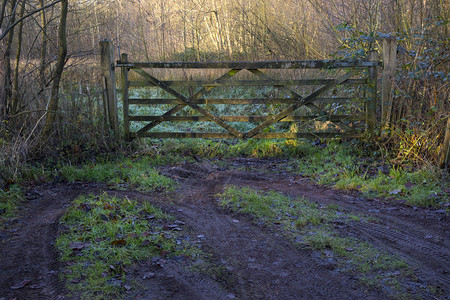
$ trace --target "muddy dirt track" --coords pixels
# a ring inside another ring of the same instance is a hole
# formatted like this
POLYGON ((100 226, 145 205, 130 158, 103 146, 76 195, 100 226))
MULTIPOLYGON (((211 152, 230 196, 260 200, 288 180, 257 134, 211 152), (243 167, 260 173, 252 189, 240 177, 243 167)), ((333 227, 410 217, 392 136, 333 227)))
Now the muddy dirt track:
POLYGON ((58 254, 53 246, 58 230, 58 221, 71 201, 81 194, 106 191, 111 194, 141 201, 149 201, 184 222, 191 236, 209 255, 208 262, 211 266, 211 272, 191 272, 186 269, 186 262, 182 260, 147 261, 136 263, 127 272, 127 279, 140 286, 125 293, 126 299, 388 299, 394 296, 388 287, 369 288, 358 281, 351 270, 344 271, 312 249, 297 247, 281 235, 276 228, 254 223, 248 216, 237 214, 217 206, 217 195, 226 185, 247 186, 263 190, 273 190, 295 197, 303 196, 312 201, 322 204, 336 203, 343 211, 371 217, 377 222, 342 224, 338 229, 343 235, 357 237, 393 254, 412 266, 417 277, 409 292, 417 298, 432 299, 450 299, 450 234, 449 217, 441 210, 413 208, 385 201, 364 199, 357 193, 345 192, 318 186, 297 174, 284 172, 284 161, 253 159, 236 159, 220 164, 210 162, 182 164, 161 169, 161 173, 179 182, 179 191, 169 196, 160 194, 110 190, 105 186, 88 183, 69 183, 44 184, 30 188, 27 195, 28 200, 18 221, 7 225, 6 229, 0 232, 0 299, 67 299, 67 293, 60 275, 64 268, 58 261, 58 254), (434 294, 430 293, 428 287, 437 288, 440 292, 434 294))

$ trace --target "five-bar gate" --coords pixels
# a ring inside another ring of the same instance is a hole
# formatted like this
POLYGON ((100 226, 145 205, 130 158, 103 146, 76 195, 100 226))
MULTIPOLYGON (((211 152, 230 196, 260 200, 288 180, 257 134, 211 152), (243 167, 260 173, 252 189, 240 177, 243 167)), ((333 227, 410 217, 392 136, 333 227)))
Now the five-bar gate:
POLYGON ((121 70, 124 129, 125 138, 147 137, 153 138, 312 138, 354 137, 374 129, 376 120, 377 94, 377 68, 379 64, 376 50, 368 53, 367 60, 348 61, 338 60, 261 61, 257 62, 130 62, 124 53, 116 64, 121 70), (160 69, 181 69, 184 75, 189 70, 212 70, 223 72, 214 79, 194 79, 170 80, 157 78, 161 72, 153 72, 160 69), (194 132, 190 128, 182 132, 172 132, 159 125, 165 122, 209 122, 214 124, 214 130, 208 130, 209 125, 200 132, 194 132), (216 105, 226 105, 257 106, 259 109, 241 109, 241 115, 225 115, 212 107, 216 105), (131 114, 129 107, 159 105, 166 111, 158 115, 131 114), (150 87, 161 90, 164 97, 135 97, 136 93, 130 92, 135 87, 150 87), (230 97, 224 88, 234 88, 253 89, 253 93, 244 93, 239 97, 230 97), (252 128, 244 130, 239 130, 238 122, 251 122, 252 128), (257 92, 263 89, 272 89, 277 92, 262 95, 257 92), (280 122, 288 122, 297 126, 276 126, 280 122), (310 70, 306 77, 307 72, 299 70, 310 70), (312 78, 314 74, 321 77, 312 78), (184 109, 189 108, 189 114, 184 109), (219 96, 216 91, 220 88, 219 96), (260 107, 271 108, 265 110, 260 107))

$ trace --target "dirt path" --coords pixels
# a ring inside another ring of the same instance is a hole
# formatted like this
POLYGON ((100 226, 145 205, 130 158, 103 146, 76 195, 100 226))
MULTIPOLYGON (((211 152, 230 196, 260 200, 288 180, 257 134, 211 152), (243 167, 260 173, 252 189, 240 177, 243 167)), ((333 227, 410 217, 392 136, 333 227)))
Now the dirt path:
MULTIPOLYGON (((324 204, 334 203, 348 211, 372 217, 374 221, 360 226, 345 224, 338 229, 344 233, 370 242, 381 249, 388 250, 414 266, 419 276, 417 291, 412 291, 423 298, 434 299, 433 295, 423 292, 429 284, 443 290, 442 299, 450 299, 450 229, 448 216, 439 211, 412 208, 381 201, 363 199, 357 194, 340 192, 327 188, 319 187, 302 177, 284 172, 281 161, 241 159, 228 162, 224 168, 211 163, 184 164, 165 168, 160 172, 180 182, 180 187, 177 193, 167 197, 130 191, 107 191, 112 194, 142 201, 149 201, 159 206, 185 223, 194 242, 198 244, 211 255, 205 263, 210 271, 197 273, 186 271, 187 262, 181 260, 140 262, 131 268, 126 277, 142 287, 137 291, 130 290, 126 295, 130 299, 353 299, 383 299, 392 297, 389 291, 368 289, 352 276, 351 272, 342 272, 333 264, 324 263, 311 249, 300 249, 285 239, 274 229, 255 224, 248 217, 236 214, 218 207, 216 195, 228 184, 278 191, 291 196, 303 196, 313 201, 324 204)), ((96 191, 97 187, 78 184, 68 185, 42 185, 31 192, 29 201, 18 224, 11 224, 9 230, 0 233, 0 267, 0 299, 62 299, 67 293, 58 277, 60 269, 53 243, 57 234, 57 221, 68 203, 79 194, 96 191)))
POLYGON ((28 201, 21 211, 21 216, 17 221, 7 225, 6 231, 0 231, 0 299, 54 299, 63 298, 66 293, 63 282, 59 278, 61 268, 58 259, 58 254, 53 245, 57 235, 59 218, 64 212, 69 203, 79 195, 86 192, 89 186, 78 184, 45 184, 30 190, 27 194, 28 201))

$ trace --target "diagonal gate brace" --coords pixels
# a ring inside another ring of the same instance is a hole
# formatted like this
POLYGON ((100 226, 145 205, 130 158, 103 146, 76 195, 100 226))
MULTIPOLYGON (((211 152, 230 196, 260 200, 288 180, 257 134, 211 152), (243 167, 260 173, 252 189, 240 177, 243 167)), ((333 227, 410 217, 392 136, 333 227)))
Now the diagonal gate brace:
MULTIPOLYGON (((274 85, 274 87, 282 88, 283 89, 291 94, 295 100, 301 100, 302 98, 301 96, 286 86, 284 85, 274 85)), ((304 105, 311 109, 317 113, 321 114, 321 118, 323 116, 329 115, 327 113, 315 105, 314 103, 310 102, 311 103, 307 103, 304 105)), ((261 71, 257 69, 248 69, 248 71, 249 71, 260 78, 262 78, 266 80, 274 80, 261 71)), ((354 131, 354 130, 345 124, 341 122, 337 122, 339 127, 340 126, 344 128, 348 131, 354 131)))
POLYGON ((274 123, 284 118, 302 106, 307 105, 311 103, 320 95, 324 93, 345 81, 349 79, 356 74, 356 71, 352 70, 338 78, 331 83, 324 86, 312 93, 308 96, 304 98, 298 98, 295 104, 277 114, 261 124, 249 131, 244 134, 243 138, 250 138, 256 135, 269 126, 274 123))
POLYGON ((201 113, 207 117, 212 121, 226 130, 234 136, 238 138, 243 138, 243 134, 231 126, 226 123, 220 118, 212 114, 195 103, 195 100, 191 97, 186 97, 173 89, 170 86, 154 77, 149 74, 141 69, 135 69, 133 70, 144 78, 144 79, 166 91, 187 105, 191 107, 201 113))
MULTIPOLYGON (((209 87, 204 87, 196 93, 192 95, 191 96, 190 98, 194 101, 195 101, 216 87, 211 86, 209 87)), ((240 69, 232 69, 217 79, 216 82, 224 81, 230 78, 242 70, 240 69)), ((172 116, 186 106, 186 104, 179 104, 174 107, 162 115, 163 116, 172 116)), ((162 122, 163 121, 155 121, 146 125, 137 132, 137 134, 143 133, 153 128, 162 122)))

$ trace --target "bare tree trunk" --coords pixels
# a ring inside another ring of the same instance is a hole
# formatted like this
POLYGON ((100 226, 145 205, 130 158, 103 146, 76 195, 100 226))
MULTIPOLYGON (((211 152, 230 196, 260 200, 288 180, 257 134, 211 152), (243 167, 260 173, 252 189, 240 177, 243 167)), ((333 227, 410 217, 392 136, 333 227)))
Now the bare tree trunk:
POLYGON ((3 23, 4 17, 5 15, 6 5, 8 1, 9 0, 3 0, 0 13, 0 29, 3 23))
MULTIPOLYGON (((41 21, 41 27, 42 27, 41 31, 42 45, 41 44, 40 59, 39 77, 40 79, 41 89, 44 90, 45 86, 46 79, 45 78, 46 60, 47 52, 47 38, 46 19, 45 10, 42 10, 41 13, 40 17, 41 21)), ((44 8, 44 0, 39 0, 40 2, 40 8, 44 8)))
MULTIPOLYGON (((11 52, 12 44, 14 36, 14 27, 8 33, 8 37, 6 41, 6 44, 3 59, 3 74, 4 94, 2 95, 1 108, 2 109, 1 114, 6 118, 10 115, 10 102, 12 94, 12 87, 11 72, 12 74, 11 65, 11 52)), ((12 0, 10 3, 11 11, 11 16, 9 24, 13 24, 15 21, 15 16, 16 0, 12 0)))
MULTIPOLYGON (((18 105, 19 99, 19 76, 20 64, 20 60, 22 45, 23 22, 24 21, 20 22, 19 27, 17 38, 17 46, 16 54, 15 69, 13 81, 12 91, 11 108, 11 112, 10 110, 11 115, 15 115, 17 112, 18 105)), ((25 1, 23 1, 19 15, 19 18, 22 18, 24 14, 25 10, 25 1)))
POLYGON ((68 0, 63 0, 61 3, 61 10, 59 31, 58 35, 59 41, 59 49, 57 62, 56 67, 53 78, 53 85, 52 85, 50 101, 48 108, 45 125, 43 130, 41 134, 41 142, 45 142, 50 135, 55 121, 58 108, 60 82, 64 67, 67 53, 67 43, 66 26, 68 10, 68 0))

